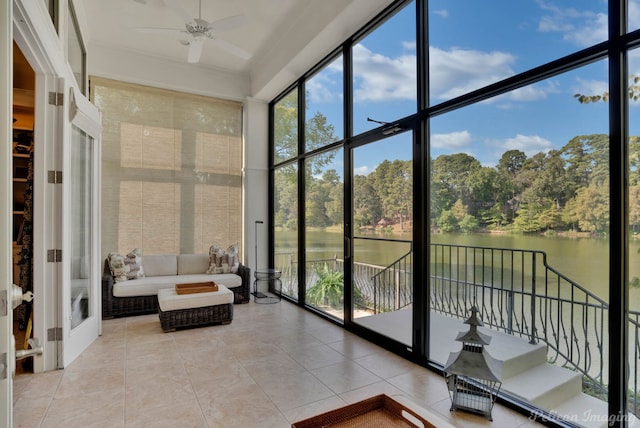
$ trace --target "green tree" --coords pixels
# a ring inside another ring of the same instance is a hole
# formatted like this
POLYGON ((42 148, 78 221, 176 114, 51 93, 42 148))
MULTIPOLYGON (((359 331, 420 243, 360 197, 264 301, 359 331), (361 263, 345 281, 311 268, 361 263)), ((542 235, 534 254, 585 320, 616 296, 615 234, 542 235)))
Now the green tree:
POLYGON ((527 159, 527 157, 525 153, 519 150, 507 150, 501 157, 497 166, 498 173, 499 173, 504 177, 515 177, 519 174, 523 167, 527 159))
POLYGON ((343 191, 344 186, 342 181, 334 169, 326 171, 323 175, 323 183, 322 185, 326 191, 327 199, 325 203, 325 208, 327 216, 333 225, 339 225, 343 223, 344 204, 343 191))
POLYGON ((457 220, 451 210, 445 210, 441 212, 441 213, 436 222, 438 227, 444 232, 452 232, 458 229, 458 224, 457 220))
POLYGON ((500 179, 499 173, 494 168, 488 167, 482 167, 475 170, 470 174, 467 185, 470 190, 470 203, 468 212, 475 217, 484 216, 484 211, 491 210, 498 200, 498 198, 504 191, 503 184, 500 179))
POLYGON ((355 175, 353 181, 353 207, 354 213, 353 217, 356 228, 366 226, 374 226, 382 217, 382 210, 380 200, 368 177, 360 175, 355 175))
POLYGON ((518 210, 518 211, 513 223, 515 230, 525 233, 529 233, 541 231, 543 227, 540 223, 538 217, 530 212, 525 204, 518 210))
POLYGON ((463 219, 459 222, 459 229, 466 233, 470 233, 476 231, 479 227, 479 223, 477 219, 473 216, 469 214, 466 214, 463 219))
MULTIPOLYGON (((295 89, 274 105, 274 160, 276 164, 294 157, 298 155, 299 132, 298 125, 299 108, 298 103, 298 93, 295 89)), ((326 117, 321 112, 317 112, 305 122, 304 144, 307 151, 323 147, 337 140, 333 125, 329 124, 326 117)), ((335 150, 315 156, 312 174, 317 175, 321 174, 324 167, 330 163, 336 155, 335 150)))
POLYGON ((274 217, 275 226, 293 230, 297 229, 298 204, 297 183, 297 169, 292 165, 287 165, 277 169, 274 178, 275 183, 274 190, 274 207, 275 219, 274 217))
POLYGON ((297 90, 292 91, 281 100, 276 103, 274 107, 274 158, 275 164, 294 157, 298 155, 298 94, 297 90))
POLYGON ((471 156, 463 153, 438 156, 432 163, 431 173, 432 175, 431 197, 432 201, 432 216, 437 219, 443 211, 451 209, 456 200, 460 199, 462 203, 469 206, 473 201, 471 197, 471 190, 469 177, 473 175, 475 171, 481 168, 480 162, 471 156))
POLYGON ((511 222, 515 214, 519 207, 520 200, 519 196, 522 190, 521 183, 515 179, 521 174, 527 158, 524 152, 517 150, 509 150, 504 153, 500 159, 497 167, 498 177, 495 184, 496 194, 496 202, 500 207, 494 206, 484 215, 493 220, 491 222, 499 225, 501 221, 511 222), (497 215, 497 208, 500 209, 501 215, 497 215))
POLYGON ((453 215, 458 222, 462 220, 467 214, 468 216, 468 207, 462 203, 462 202, 459 198, 454 204, 450 210, 453 215))
POLYGON ((609 190, 608 179, 603 183, 593 182, 587 187, 578 190, 575 200, 575 211, 580 230, 604 234, 608 233, 609 227, 609 190))
POLYGON ((637 232, 640 227, 640 185, 629 186, 629 224, 633 232, 637 232))
POLYGON ((385 159, 370 175, 371 183, 379 198, 382 206, 382 215, 384 218, 397 219, 402 229, 404 220, 412 217, 412 166, 411 161, 394 160, 392 163, 385 159))
POLYGON ((524 186, 521 196, 522 201, 527 204, 528 211, 527 215, 530 217, 536 217, 546 215, 545 219, 538 218, 536 222, 542 227, 547 228, 558 227, 560 219, 559 213, 555 220, 549 217, 549 213, 561 210, 565 203, 572 195, 569 191, 567 184, 566 170, 564 169, 565 161, 561 156, 561 152, 556 150, 552 150, 545 154, 538 154, 528 162, 525 167, 530 166, 527 179, 528 185, 524 186))
POLYGON ((307 226, 312 227, 324 227, 329 226, 331 222, 327 215, 325 204, 328 199, 328 192, 326 188, 322 186, 322 181, 309 176, 306 181, 305 204, 305 221, 307 226))

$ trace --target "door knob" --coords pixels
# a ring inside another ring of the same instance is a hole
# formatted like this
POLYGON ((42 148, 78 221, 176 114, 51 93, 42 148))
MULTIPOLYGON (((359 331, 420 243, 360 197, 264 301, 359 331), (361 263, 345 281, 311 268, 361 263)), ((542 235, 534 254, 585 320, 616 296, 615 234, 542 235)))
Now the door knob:
POLYGON ((16 309, 23 301, 30 302, 34 299, 34 294, 30 291, 23 293, 22 288, 14 284, 13 283, 11 296, 12 304, 13 309, 16 309))
POLYGON ((16 350, 15 355, 15 360, 21 360, 33 356, 42 355, 43 351, 43 346, 39 344, 39 338, 31 338, 27 340, 29 345, 30 345, 30 349, 22 350, 16 350))

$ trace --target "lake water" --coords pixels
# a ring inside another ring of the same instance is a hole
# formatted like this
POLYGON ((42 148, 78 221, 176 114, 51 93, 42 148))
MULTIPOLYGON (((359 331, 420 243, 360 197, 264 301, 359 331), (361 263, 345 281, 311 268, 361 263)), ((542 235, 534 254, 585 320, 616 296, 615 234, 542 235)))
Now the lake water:
MULTIPOLYGON (((547 254, 547 264, 608 302, 609 240, 602 238, 576 238, 553 236, 548 237, 535 235, 505 234, 440 234, 432 236, 432 243, 534 250, 542 251, 547 254)), ((355 261, 378 265, 387 266, 411 249, 408 243, 400 242, 390 245, 375 238, 403 240, 407 241, 411 239, 411 234, 396 235, 371 233, 363 236, 370 239, 356 239, 353 245, 355 261)), ((336 255, 341 259, 343 238, 340 232, 313 231, 307 233, 306 260, 330 258, 336 255)), ((640 240, 630 240, 629 278, 640 277, 640 240)), ((296 233, 278 231, 277 235, 279 251, 283 250, 295 253, 296 233)), ((630 292, 630 309, 640 310, 640 289, 631 287, 630 292)))

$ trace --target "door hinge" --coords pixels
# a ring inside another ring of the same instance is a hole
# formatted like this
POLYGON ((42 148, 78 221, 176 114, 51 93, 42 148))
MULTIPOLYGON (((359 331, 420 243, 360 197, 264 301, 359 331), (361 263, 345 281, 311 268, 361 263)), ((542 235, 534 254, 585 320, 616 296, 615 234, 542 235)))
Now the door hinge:
POLYGON ((62 341, 62 328, 60 327, 55 327, 47 330, 47 339, 49 342, 62 341))
POLYGON ((0 355, 0 380, 5 380, 9 377, 8 373, 9 369, 8 364, 8 355, 7 353, 3 353, 1 354, 0 355))
POLYGON ((64 101, 64 98, 63 93, 57 92, 49 92, 49 104, 51 105, 58 106, 62 106, 64 101))
POLYGON ((8 294, 7 290, 1 290, 0 293, 0 316, 7 316, 8 314, 8 303, 7 298, 8 294))
POLYGON ((47 250, 47 262, 51 263, 55 263, 63 261, 62 260, 62 250, 60 249, 49 249, 51 250, 47 250))
POLYGON ((49 170, 48 173, 48 183, 53 184, 61 184, 62 182, 62 171, 49 170))

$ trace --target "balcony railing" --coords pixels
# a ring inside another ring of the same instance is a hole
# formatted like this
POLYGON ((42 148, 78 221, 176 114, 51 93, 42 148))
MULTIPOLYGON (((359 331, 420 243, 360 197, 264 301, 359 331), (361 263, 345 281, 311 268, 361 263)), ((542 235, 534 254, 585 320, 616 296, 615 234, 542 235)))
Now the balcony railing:
MULTIPOLYGON (((493 329, 526 339, 531 343, 547 343, 549 362, 575 370, 583 376, 583 389, 590 394, 607 400, 608 303, 547 264, 546 253, 539 251, 485 247, 476 247, 442 244, 431 244, 430 259, 431 266, 430 309, 452 317, 465 319, 471 306, 479 307, 484 324, 493 329)), ((409 252, 388 266, 379 266, 357 263, 353 267, 353 281, 363 298, 359 305, 373 314, 397 310, 411 306, 413 300, 413 252, 409 252)), ((640 413, 639 387, 640 353, 640 312, 631 310, 629 320, 629 366, 631 377, 629 384, 629 411, 636 415, 640 413)), ((335 270, 344 271, 343 259, 333 259, 308 261, 306 271, 307 289, 315 284, 317 268, 327 263, 335 270)), ((291 289, 297 289, 296 264, 284 254, 276 256, 277 267, 295 274, 289 277, 291 289)))
POLYGON ((471 306, 475 305, 481 312, 483 322, 490 328, 527 339, 532 344, 542 341, 548 345, 548 361, 576 370, 582 374, 585 384, 597 395, 606 395, 606 359, 603 352, 606 348, 606 332, 608 309, 607 303, 548 265, 545 253, 540 251, 436 244, 431 244, 431 309, 456 318, 465 318, 471 306))

